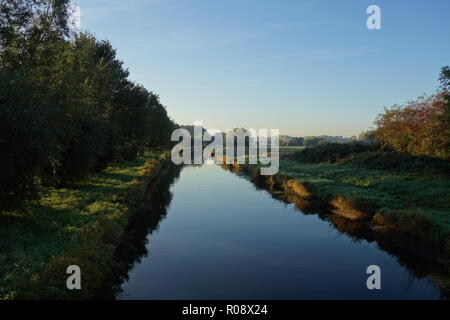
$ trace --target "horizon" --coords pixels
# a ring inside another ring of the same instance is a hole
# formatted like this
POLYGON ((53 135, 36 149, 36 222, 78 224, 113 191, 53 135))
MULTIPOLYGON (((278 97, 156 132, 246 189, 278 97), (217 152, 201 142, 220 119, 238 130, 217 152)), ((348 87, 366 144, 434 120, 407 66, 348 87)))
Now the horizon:
POLYGON ((269 1, 262 4, 253 0, 243 3, 233 0, 226 3, 191 0, 180 3, 173 1, 149 1, 133 0, 124 5, 118 1, 80 0, 76 2, 81 8, 82 29, 91 32, 101 39, 110 41, 129 70, 133 79, 158 94, 174 122, 188 124, 201 119, 206 127, 215 128, 249 127, 254 128, 278 128, 282 134, 293 136, 355 136, 371 128, 376 117, 386 107, 407 102, 424 94, 431 94, 438 89, 438 75, 441 67, 448 64, 450 43, 436 40, 445 37, 445 31, 450 28, 450 22, 444 17, 450 6, 447 1, 434 1, 432 7, 424 0, 412 3, 405 1, 348 1, 344 3, 325 1, 284 1, 282 5, 275 1, 269 1), (370 30, 366 27, 367 7, 373 3, 381 7, 381 30, 370 30))

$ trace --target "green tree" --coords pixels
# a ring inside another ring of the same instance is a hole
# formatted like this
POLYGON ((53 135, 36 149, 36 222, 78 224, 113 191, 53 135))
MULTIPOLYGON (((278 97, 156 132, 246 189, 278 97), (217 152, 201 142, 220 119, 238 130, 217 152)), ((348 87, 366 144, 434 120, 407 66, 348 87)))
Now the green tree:
POLYGON ((70 38, 67 24, 69 0, 0 0, 0 116, 2 120, 0 131, 0 149, 2 153, 0 171, 0 198, 13 197, 31 192, 37 181, 48 185, 61 186, 76 183, 85 179, 94 172, 119 159, 131 159, 151 147, 165 147, 170 145, 170 135, 175 125, 156 94, 129 80, 129 73, 116 55, 116 51, 108 41, 100 41, 88 33, 73 34, 70 38))

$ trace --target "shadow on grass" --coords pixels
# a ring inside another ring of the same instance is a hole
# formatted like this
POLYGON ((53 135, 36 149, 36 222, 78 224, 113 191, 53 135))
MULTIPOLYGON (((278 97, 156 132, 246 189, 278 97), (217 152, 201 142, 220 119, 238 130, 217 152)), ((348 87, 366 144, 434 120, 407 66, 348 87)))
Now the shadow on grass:
MULTIPOLYGON (((40 271, 54 258, 78 246, 85 237, 98 231, 95 224, 119 226, 120 222, 112 222, 121 220, 126 208, 121 203, 125 195, 124 192, 148 160, 157 158, 157 155, 148 155, 133 161, 127 161, 119 166, 110 168, 94 177, 89 184, 71 188, 41 188, 39 199, 23 201, 18 207, 0 211, 0 299, 29 298, 34 299, 40 296, 32 296, 41 289, 32 290, 40 271)), ((51 288, 47 288, 47 294, 51 294, 51 288)))

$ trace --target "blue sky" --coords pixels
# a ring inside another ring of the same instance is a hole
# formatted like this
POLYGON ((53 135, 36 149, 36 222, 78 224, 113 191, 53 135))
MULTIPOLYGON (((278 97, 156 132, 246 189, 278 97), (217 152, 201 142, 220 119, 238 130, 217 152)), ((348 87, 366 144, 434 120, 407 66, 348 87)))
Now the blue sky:
POLYGON ((300 136, 325 134, 351 136, 370 128, 376 116, 385 107, 413 99, 424 93, 433 93, 438 87, 437 78, 441 67, 450 64, 450 1, 444 0, 176 0, 76 0, 82 11, 82 28, 91 32, 101 39, 110 40, 131 73, 131 78, 159 94, 173 120, 181 124, 192 124, 197 120, 203 121, 205 127, 224 130, 232 127, 263 128, 278 128, 281 133, 300 136), (372 4, 381 6, 382 30, 369 30, 366 26, 366 8, 372 4))

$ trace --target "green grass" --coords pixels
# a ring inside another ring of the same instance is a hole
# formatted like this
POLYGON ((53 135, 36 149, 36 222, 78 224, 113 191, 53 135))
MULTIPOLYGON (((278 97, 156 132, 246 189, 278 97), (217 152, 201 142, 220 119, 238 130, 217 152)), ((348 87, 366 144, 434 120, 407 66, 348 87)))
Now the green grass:
POLYGON ((418 236, 425 241, 438 246, 448 252, 450 240, 450 176, 442 174, 429 174, 425 173, 367 169, 348 163, 322 164, 316 163, 304 163, 288 159, 283 159, 280 164, 280 173, 307 185, 313 195, 329 203, 341 205, 343 210, 352 208, 365 212, 374 217, 374 222, 384 223, 390 227, 418 236), (342 206, 342 201, 337 201, 338 198, 345 199, 347 203, 342 206), (420 223, 411 223, 412 220, 422 222, 420 223))
POLYGON ((0 211, 0 299, 41 298, 88 298, 93 296, 95 291, 108 277, 114 250, 121 238, 123 230, 128 220, 128 214, 133 205, 133 201, 137 202, 142 195, 144 186, 142 178, 156 170, 155 161, 162 154, 158 153, 149 153, 132 161, 125 161, 118 165, 110 168, 92 178, 90 182, 73 189, 42 188, 38 200, 27 200, 20 209, 0 211), (71 263, 81 266, 83 283, 89 284, 80 291, 70 291, 65 288, 66 269, 71 263))
POLYGON ((348 194, 354 192, 365 194, 377 201, 380 207, 402 208, 409 207, 420 207, 446 211, 450 213, 450 179, 443 176, 433 176, 419 175, 381 170, 374 170, 353 166, 350 164, 320 164, 302 163, 290 160, 282 160, 280 166, 280 171, 300 180, 314 183, 319 189, 323 189, 323 193, 327 199, 338 193, 348 194))
POLYGON ((260 166, 244 165, 231 165, 233 171, 245 171, 256 181, 264 181, 267 186, 279 188, 292 195, 305 200, 313 197, 328 205, 333 212, 351 219, 365 219, 374 226, 397 230, 419 238, 423 243, 435 248, 444 256, 450 258, 450 176, 447 169, 448 164, 440 160, 383 152, 372 151, 350 156, 335 163, 299 162, 296 154, 281 159, 279 172, 276 176, 266 177, 260 176, 260 166), (391 161, 385 161, 387 157, 391 161))
POLYGON ((294 153, 304 149, 306 147, 300 146, 280 146, 279 148, 279 152, 281 156, 288 155, 290 155, 294 153))

